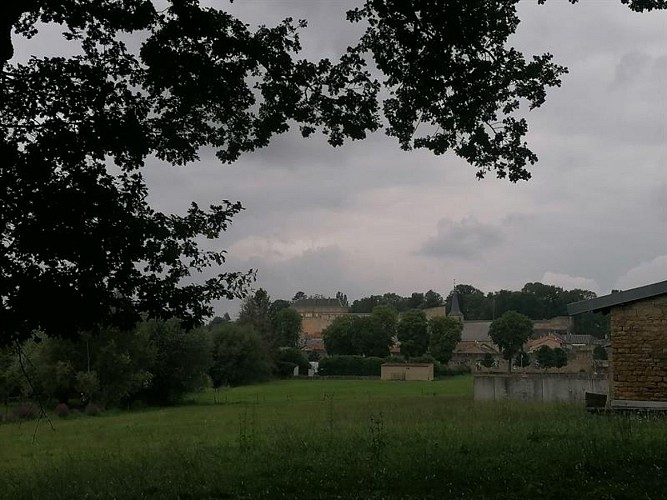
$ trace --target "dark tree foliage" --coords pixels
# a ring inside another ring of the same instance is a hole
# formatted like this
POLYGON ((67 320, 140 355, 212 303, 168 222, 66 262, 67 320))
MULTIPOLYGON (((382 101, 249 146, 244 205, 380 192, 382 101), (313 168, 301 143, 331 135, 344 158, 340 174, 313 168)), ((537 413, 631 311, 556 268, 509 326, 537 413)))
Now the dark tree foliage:
POLYGON ((605 348, 599 345, 596 345, 593 350, 592 355, 593 359, 602 361, 603 360, 607 360, 608 358, 608 354, 605 348))
POLYGON ((272 322, 273 334, 276 344, 280 347, 294 347, 298 346, 302 330, 302 319, 300 314, 295 309, 285 308, 277 312, 272 322))
MULTIPOLYGON (((490 319, 492 315, 491 299, 487 299, 485 293, 471 285, 463 284, 458 284, 455 286, 458 297, 459 305, 465 319, 468 320, 477 320, 490 319)), ((447 296, 446 303, 447 310, 450 311, 452 302, 452 292, 447 296)))
POLYGON ((240 325, 248 325, 261 335, 267 341, 273 341, 273 330, 271 314, 270 315, 271 300, 268 294, 264 289, 260 288, 253 294, 246 297, 242 302, 237 323, 240 325))
POLYGON ((387 357, 390 353, 390 349, 396 329, 396 312, 387 306, 376 306, 370 316, 359 316, 347 315, 338 317, 323 331, 323 339, 326 351, 330 355, 359 355, 381 357, 387 357))
POLYGON ((400 318, 397 327, 397 337, 400 343, 400 351, 403 356, 410 357, 421 356, 425 354, 428 348, 429 337, 428 334, 428 322, 423 311, 415 309, 403 313, 400 318))
POLYGON ((481 361, 480 360, 481 365, 487 368, 491 368, 495 363, 495 359, 492 354, 488 353, 486 353, 483 357, 481 361))
POLYGON ((532 56, 527 61, 522 53, 508 44, 509 37, 516 31, 519 21, 516 11, 517 0, 473 1, 367 0, 363 7, 347 13, 351 21, 366 21, 369 25, 356 50, 362 52, 370 52, 376 65, 385 77, 383 83, 390 96, 383 102, 383 111, 389 123, 386 133, 397 138, 403 149, 426 148, 437 154, 451 150, 477 168, 477 176, 481 178, 491 171, 512 181, 531 178, 527 167, 537 161, 537 157, 523 141, 529 127, 520 112, 521 101, 527 102, 530 109, 538 107, 545 101, 547 87, 560 86, 560 77, 567 69, 552 62, 552 54, 532 56))
MULTIPOLYGON (((264 146, 295 123, 304 137, 320 130, 334 147, 349 139, 362 139, 388 121, 387 131, 404 149, 426 148, 438 155, 450 150, 474 165, 480 178, 491 171, 512 181, 529 178, 528 166, 538 159, 523 141, 528 128, 521 105, 533 108, 544 103, 547 88, 558 85, 565 68, 552 62, 551 54, 526 57, 507 42, 518 26, 515 0, 370 0, 348 13, 349 20, 368 24, 363 37, 336 61, 297 59, 300 48, 298 30, 306 24, 287 19, 275 27, 260 27, 254 31, 221 8, 202 7, 197 0, 167 0, 158 12, 152 0, 26 0, 0 3, 0 307, 1 343, 26 339, 38 328, 53 336, 70 336, 105 325, 129 327, 141 316, 182 319, 186 328, 211 315, 212 299, 243 297, 253 273, 225 272, 201 281, 197 275, 225 262, 224 251, 205 251, 200 245, 200 237, 217 238, 242 206, 227 199, 203 209, 193 203, 184 215, 161 213, 149 205, 142 168, 149 157, 180 166, 195 162, 202 148, 213 148, 222 162, 233 162, 243 154, 264 146), (13 45, 49 23, 62 26, 64 38, 77 46, 70 57, 34 57, 24 64, 12 63, 13 45), (127 48, 128 34, 142 39, 138 54, 127 48), (379 83, 366 68, 368 58, 383 76, 379 83)), ((665 0, 620 0, 636 11, 665 8, 665 0)))
POLYGON ((224 324, 217 327, 212 333, 212 363, 209 374, 215 387, 229 385, 234 386, 269 380, 274 366, 265 344, 257 333, 249 325, 240 326, 236 324, 224 324))
POLYGON ((523 351, 519 351, 516 355, 516 356, 513 362, 515 367, 524 368, 530 365, 531 363, 531 358, 529 354, 523 351))
POLYGON ((560 368, 566 366, 568 363, 568 359, 567 352, 561 348, 554 348, 554 368, 560 368))
POLYGON ((461 341, 463 326, 462 322, 455 318, 445 317, 435 317, 428 321, 429 341, 429 349, 430 353, 435 359, 441 363, 446 364, 450 361, 457 343, 461 341))
POLYGON ((535 359, 538 364, 540 368, 547 369, 553 367, 555 364, 554 350, 548 346, 542 346, 536 351, 535 355, 535 359))
POLYGON ((324 330, 322 335, 325 348, 329 355, 351 355, 356 354, 356 348, 354 340, 354 323, 355 317, 346 315, 337 317, 324 330))
POLYGON ((533 327, 532 321, 527 317, 515 311, 508 311, 491 323, 489 329, 489 335, 493 341, 499 348, 505 359, 509 361, 509 371, 511 371, 511 361, 516 354, 522 351, 523 345, 529 338, 533 327))
POLYGON ((179 321, 173 320, 168 321, 152 321, 141 323, 139 328, 148 332, 150 340, 155 350, 155 358, 150 370, 153 376, 150 384, 142 394, 148 402, 161 405, 178 403, 186 393, 200 390, 208 384, 207 373, 212 363, 211 349, 203 331, 189 332, 183 329, 179 321))

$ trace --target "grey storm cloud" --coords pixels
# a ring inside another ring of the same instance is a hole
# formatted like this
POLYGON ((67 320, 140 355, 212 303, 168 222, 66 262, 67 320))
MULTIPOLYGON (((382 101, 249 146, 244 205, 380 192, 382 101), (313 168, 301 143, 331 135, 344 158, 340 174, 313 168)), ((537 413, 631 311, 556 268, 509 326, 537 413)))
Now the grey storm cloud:
MULTIPOLYGON (((193 200, 203 207, 223 199, 240 200, 246 208, 219 240, 205 242, 207 247, 231 249, 222 271, 258 269, 256 287, 266 288, 273 298, 291 298, 295 292, 333 294, 340 289, 352 300, 371 293, 423 291, 432 288, 446 294, 453 278, 485 290, 520 287, 526 282, 554 277, 575 283, 597 282, 603 294, 633 276, 638 280, 667 278, 659 273, 667 259, 667 100, 664 90, 667 77, 666 12, 633 13, 619 0, 571 3, 554 0, 542 5, 529 1, 517 3, 521 23, 510 42, 529 56, 548 52, 569 69, 560 88, 550 88, 544 106, 525 114, 530 127, 527 143, 540 157, 530 181, 516 185, 492 177, 477 182, 474 169, 450 154, 435 156, 423 151, 401 151, 396 141, 380 131, 364 140, 332 149, 320 135, 303 140, 296 129, 274 139, 268 147, 245 155, 232 165, 221 164, 210 150, 201 151, 201 161, 183 168, 152 161, 145 168, 151 204, 165 212, 183 212, 193 200)), ((227 10, 253 27, 263 24, 271 26, 288 17, 308 19, 308 27, 300 32, 304 58, 336 58, 356 42, 363 27, 346 22, 344 12, 361 4, 361 0, 314 1, 292 0, 259 0, 229 3, 207 0, 210 5, 227 10)), ((37 46, 37 56, 72 52, 71 45, 60 38, 60 27, 51 27, 42 35, 17 45, 17 60, 26 59, 37 46)), ((238 302, 216 304, 216 311, 235 313, 238 302)))
POLYGON ((458 222, 447 219, 442 219, 438 222, 436 235, 425 242, 418 253, 427 256, 441 258, 455 257, 456 258, 471 259, 483 252, 487 252, 502 242, 502 232, 497 228, 471 218, 467 218, 458 222))

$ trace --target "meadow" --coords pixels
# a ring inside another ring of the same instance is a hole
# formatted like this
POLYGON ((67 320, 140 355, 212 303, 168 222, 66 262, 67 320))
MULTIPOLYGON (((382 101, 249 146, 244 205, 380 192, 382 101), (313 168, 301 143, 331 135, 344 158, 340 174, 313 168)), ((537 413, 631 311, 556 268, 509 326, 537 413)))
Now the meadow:
POLYGON ((43 420, 36 430, 36 421, 0 425, 0 496, 4 498, 190 498, 289 499, 472 498, 639 498, 658 499, 667 497, 667 420, 637 416, 593 416, 576 406, 508 403, 473 403, 471 377, 463 375, 433 382, 384 382, 377 380, 294 380, 199 393, 183 406, 126 411, 108 411, 97 417, 53 418, 54 431, 43 420))

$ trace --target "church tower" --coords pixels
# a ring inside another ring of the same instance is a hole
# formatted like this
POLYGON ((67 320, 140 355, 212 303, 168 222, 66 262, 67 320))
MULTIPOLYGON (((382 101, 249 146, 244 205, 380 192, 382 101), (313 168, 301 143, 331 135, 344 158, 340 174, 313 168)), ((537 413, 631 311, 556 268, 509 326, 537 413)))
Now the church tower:
POLYGON ((459 319, 462 323, 464 320, 464 316, 460 309, 457 290, 455 286, 452 292, 452 302, 450 311, 447 316, 459 319))

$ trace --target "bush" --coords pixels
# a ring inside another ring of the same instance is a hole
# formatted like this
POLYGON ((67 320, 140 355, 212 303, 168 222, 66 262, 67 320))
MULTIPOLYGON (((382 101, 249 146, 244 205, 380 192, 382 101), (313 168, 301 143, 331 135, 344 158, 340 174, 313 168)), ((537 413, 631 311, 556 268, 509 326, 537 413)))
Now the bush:
POLYGON ((296 348, 281 349, 277 355, 277 372, 279 376, 292 376, 294 366, 299 366, 299 375, 307 375, 310 367, 308 360, 302 351, 296 348), (278 365, 282 363, 287 363, 293 365, 291 371, 285 375, 281 375, 286 368, 282 368, 278 365))
POLYGON ((102 411, 102 408, 98 405, 94 403, 88 403, 85 408, 85 411, 86 415, 91 416, 97 416, 101 415, 102 411))
POLYGON ((381 372, 381 365, 385 363, 385 359, 376 357, 348 356, 331 356, 320 361, 318 371, 319 375, 328 376, 380 376, 381 372))
POLYGON ((22 404, 13 410, 13 415, 15 419, 20 420, 31 420, 37 418, 39 415, 39 411, 38 407, 32 404, 22 404))
POLYGON ((55 415, 61 418, 66 418, 69 414, 69 408, 67 404, 65 403, 60 403, 55 407, 54 411, 55 415))
POLYGON ((276 364, 276 373, 278 377, 283 378, 289 378, 293 376, 294 370, 298 365, 294 363, 285 361, 278 361, 276 364))
POLYGON ((471 373, 471 367, 463 364, 464 365, 455 365, 451 366, 447 365, 442 365, 439 371, 438 376, 442 377, 463 375, 471 373))

